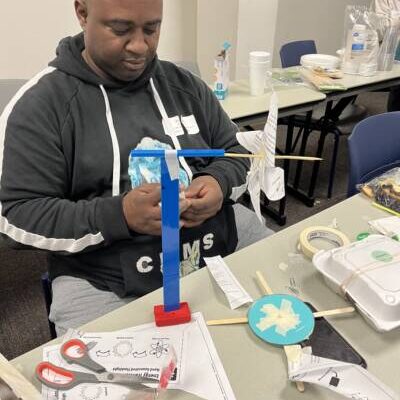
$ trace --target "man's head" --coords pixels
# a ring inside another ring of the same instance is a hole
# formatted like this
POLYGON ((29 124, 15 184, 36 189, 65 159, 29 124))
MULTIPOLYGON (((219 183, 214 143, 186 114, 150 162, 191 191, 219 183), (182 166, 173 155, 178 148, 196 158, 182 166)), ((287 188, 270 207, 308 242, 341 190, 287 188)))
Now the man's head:
POLYGON ((84 58, 89 65, 99 76, 124 81, 131 81, 138 78, 155 57, 159 39, 163 5, 163 0, 75 0, 75 9, 81 26, 84 31, 85 45, 84 58))

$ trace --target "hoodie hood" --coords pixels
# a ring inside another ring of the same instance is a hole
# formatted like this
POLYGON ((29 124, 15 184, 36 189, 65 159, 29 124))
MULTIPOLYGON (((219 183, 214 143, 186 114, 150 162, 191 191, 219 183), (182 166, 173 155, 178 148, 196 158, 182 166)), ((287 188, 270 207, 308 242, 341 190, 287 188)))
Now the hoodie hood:
POLYGON ((147 85, 158 63, 157 56, 138 79, 129 82, 113 81, 98 76, 88 65, 82 57, 82 52, 85 47, 83 32, 73 37, 67 37, 61 40, 56 50, 57 57, 48 64, 67 74, 75 77, 87 83, 97 86, 102 85, 107 88, 122 88, 130 91, 135 90, 143 86, 147 85))

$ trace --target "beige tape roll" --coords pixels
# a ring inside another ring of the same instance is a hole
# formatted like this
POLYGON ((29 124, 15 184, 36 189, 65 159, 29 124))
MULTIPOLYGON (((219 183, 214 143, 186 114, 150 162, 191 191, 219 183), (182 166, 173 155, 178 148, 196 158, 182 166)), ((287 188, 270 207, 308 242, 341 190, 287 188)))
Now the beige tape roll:
POLYGON ((337 229, 321 226, 314 226, 307 228, 301 232, 299 240, 299 245, 300 249, 305 256, 311 259, 320 250, 312 245, 311 241, 315 239, 319 239, 324 240, 338 247, 350 244, 350 241, 348 237, 337 229))

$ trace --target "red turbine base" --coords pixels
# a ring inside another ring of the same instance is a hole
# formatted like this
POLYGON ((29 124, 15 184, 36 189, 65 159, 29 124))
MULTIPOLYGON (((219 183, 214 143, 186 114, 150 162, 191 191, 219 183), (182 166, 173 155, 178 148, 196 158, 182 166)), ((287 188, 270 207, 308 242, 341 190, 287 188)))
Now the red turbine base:
POLYGON ((182 302, 179 309, 172 311, 168 312, 164 311, 164 305, 158 305, 154 306, 154 311, 155 321, 156 325, 160 327, 164 326, 168 326, 181 324, 186 323, 191 321, 191 314, 189 306, 187 302, 182 302))

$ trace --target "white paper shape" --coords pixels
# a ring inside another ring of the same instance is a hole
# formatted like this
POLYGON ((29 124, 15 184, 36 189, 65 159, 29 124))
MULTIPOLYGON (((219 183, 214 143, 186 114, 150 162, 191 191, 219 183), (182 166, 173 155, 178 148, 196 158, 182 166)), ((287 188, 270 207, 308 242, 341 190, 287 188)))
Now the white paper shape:
POLYGON ((370 221, 368 222, 370 226, 380 233, 386 236, 393 237, 400 237, 400 218, 396 216, 391 216, 393 217, 387 217, 370 221))
POLYGON ((200 133, 200 130, 194 115, 191 115, 187 116, 182 116, 181 119, 183 125, 186 129, 189 135, 192 135, 200 133))
POLYGON ((179 163, 177 155, 177 150, 165 150, 165 159, 168 169, 170 177, 171 180, 175 180, 179 178, 179 163))
MULTIPOLYGON (((89 352, 90 356, 109 371, 119 373, 150 373, 157 377, 162 358, 162 354, 170 344, 174 347, 177 358, 177 372, 176 379, 170 382, 168 388, 184 390, 206 400, 235 400, 235 397, 212 340, 203 317, 201 313, 193 313, 191 323, 176 326, 160 328, 156 327, 154 323, 142 325, 117 332, 87 333, 71 330, 65 335, 64 339, 79 338, 86 343, 96 342, 89 352)), ((102 391, 98 393, 92 393, 98 385, 82 384, 68 391, 55 391, 44 386, 42 391, 43 399, 50 400, 86 400, 90 396, 97 395, 96 400, 121 400, 123 396, 129 393, 129 389, 119 385, 101 384, 102 391)), ((59 352, 60 345, 44 347, 43 355, 45 361, 49 361, 64 368, 87 372, 87 370, 78 366, 70 366, 62 359, 59 352)))
POLYGON ((230 269, 221 256, 217 256, 215 257, 204 257, 204 260, 210 272, 221 289, 225 294, 229 302, 231 309, 235 309, 245 304, 253 302, 253 300, 251 297, 241 285, 233 274, 230 269))
POLYGON ((309 354, 306 349, 301 349, 300 346, 290 346, 293 350, 288 357, 289 379, 295 381, 301 381, 319 385, 338 393, 350 399, 357 400, 399 400, 399 397, 393 391, 365 369, 357 365, 319 357, 309 354))
POLYGON ((179 116, 175 116, 167 119, 169 120, 163 119, 163 124, 164 130, 169 136, 174 137, 181 136, 185 134, 179 116))
POLYGON ((269 200, 276 201, 284 197, 285 193, 285 185, 284 172, 281 168, 275 167, 275 155, 277 126, 278 108, 278 98, 274 91, 271 96, 268 119, 263 131, 238 132, 236 136, 239 143, 253 154, 261 154, 265 157, 259 158, 251 159, 251 166, 247 178, 248 191, 249 191, 252 204, 256 214, 261 222, 263 222, 260 207, 260 195, 262 190, 269 200))

